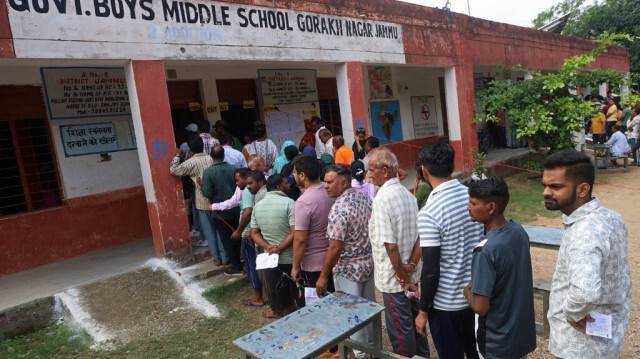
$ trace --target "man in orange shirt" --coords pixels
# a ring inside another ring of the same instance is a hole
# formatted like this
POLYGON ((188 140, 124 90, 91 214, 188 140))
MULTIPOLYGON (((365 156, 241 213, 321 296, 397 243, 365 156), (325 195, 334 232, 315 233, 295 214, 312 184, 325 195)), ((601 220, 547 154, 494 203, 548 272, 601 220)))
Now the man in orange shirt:
POLYGON ((354 154, 352 149, 344 145, 344 140, 343 136, 337 135, 333 137, 333 145, 335 153, 335 164, 342 164, 350 166, 353 160, 354 154))

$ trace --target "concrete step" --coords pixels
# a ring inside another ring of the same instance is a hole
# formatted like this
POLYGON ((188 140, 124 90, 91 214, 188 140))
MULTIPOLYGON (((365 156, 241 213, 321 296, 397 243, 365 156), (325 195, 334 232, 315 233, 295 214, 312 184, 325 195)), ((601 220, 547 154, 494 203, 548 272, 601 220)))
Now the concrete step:
POLYGON ((217 275, 216 275, 197 282, 195 285, 203 292, 208 290, 225 286, 233 283, 239 280, 246 278, 245 274, 237 276, 229 276, 222 273, 217 275))
POLYGON ((230 268, 230 265, 226 265, 216 266, 212 260, 207 260, 191 266, 180 269, 180 274, 185 282, 186 283, 190 283, 196 281, 200 281, 223 273, 226 269, 230 268))

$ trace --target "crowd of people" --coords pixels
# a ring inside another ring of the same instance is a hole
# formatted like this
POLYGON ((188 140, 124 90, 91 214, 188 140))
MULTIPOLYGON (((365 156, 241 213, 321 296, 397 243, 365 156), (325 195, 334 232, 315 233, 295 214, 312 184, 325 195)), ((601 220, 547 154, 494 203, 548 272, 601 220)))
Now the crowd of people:
MULTIPOLYGON (((584 100, 592 103, 596 112, 592 118, 585 119, 585 130, 592 135, 593 143, 606 144, 610 147, 610 154, 615 157, 633 156, 633 164, 640 166, 638 159, 638 150, 640 147, 640 101, 632 108, 627 104, 620 102, 620 97, 610 93, 605 97, 594 95, 587 95, 584 100)), ((577 140, 578 144, 577 150, 584 150, 584 133, 582 133, 577 140)))
MULTIPOLYGON (((186 146, 178 150, 169 167, 172 175, 189 177, 194 189, 191 196, 202 233, 216 264, 231 264, 225 275, 247 275, 254 296, 243 300, 244 306, 269 308, 261 312, 263 318, 281 318, 306 305, 305 288, 315 288, 318 298, 340 290, 375 302, 375 288, 381 293, 385 308, 386 329, 394 352, 400 355, 430 357, 429 334, 440 358, 522 358, 536 349, 532 270, 528 235, 519 223, 506 219, 504 213, 510 199, 506 182, 498 177, 473 181, 467 186, 453 178, 455 151, 447 142, 429 143, 420 149, 413 194, 399 182, 407 173, 401 170, 395 154, 359 129, 353 147, 346 146, 342 136, 334 136, 316 119, 311 120, 300 144, 285 142, 280 151, 258 126, 258 139, 243 148, 243 163, 227 133, 220 138, 221 145, 209 138, 205 124, 197 124, 198 132, 187 137, 186 146), (256 271, 256 256, 260 253, 278 254, 277 267, 256 271)), ((588 358, 619 357, 629 318, 631 280, 627 256, 627 229, 620 215, 603 207, 592 195, 595 169, 588 156, 576 151, 563 151, 549 156, 545 161, 542 182, 546 209, 562 211, 565 231, 552 284, 549 311, 550 337, 549 350, 559 358, 588 358), (594 312, 611 316, 612 330, 609 338, 595 337, 584 332, 594 312)), ((353 335, 351 339, 370 345, 374 342, 371 324, 353 335)), ((332 348, 321 357, 338 357, 337 348, 332 348)), ((366 353, 355 351, 356 357, 369 357, 366 353)))

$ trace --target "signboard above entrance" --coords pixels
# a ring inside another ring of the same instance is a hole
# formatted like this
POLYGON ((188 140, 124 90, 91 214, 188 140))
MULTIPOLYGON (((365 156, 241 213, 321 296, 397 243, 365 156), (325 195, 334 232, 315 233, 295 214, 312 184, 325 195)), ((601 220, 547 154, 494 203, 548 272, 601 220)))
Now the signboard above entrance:
POLYGON ((316 82, 316 71, 311 69, 260 69, 258 72, 258 77, 261 90, 262 98, 264 104, 269 105, 290 104, 316 102, 318 101, 318 96, 316 82))
POLYGON ((189 1, 173 0, 111 1, 104 0, 84 1, 47 1, 11 0, 7 4, 16 57, 21 58, 99 58, 122 59, 152 59, 281 60, 286 59, 323 61, 355 61, 385 63, 405 63, 402 26, 394 23, 281 9, 194 0, 189 1))

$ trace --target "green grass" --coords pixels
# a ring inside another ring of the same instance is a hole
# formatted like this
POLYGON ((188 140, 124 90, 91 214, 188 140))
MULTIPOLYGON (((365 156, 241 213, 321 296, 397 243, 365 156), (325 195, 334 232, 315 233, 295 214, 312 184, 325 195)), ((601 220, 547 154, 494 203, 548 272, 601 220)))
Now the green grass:
POLYGON ((110 350, 93 350, 89 348, 91 344, 87 335, 82 334, 63 324, 55 325, 33 333, 11 339, 0 340, 0 358, 128 358, 228 358, 239 357, 239 350, 231 343, 237 338, 264 326, 272 321, 261 318, 260 314, 265 308, 251 308, 242 306, 241 299, 253 296, 246 280, 241 280, 227 286, 206 292, 203 297, 216 304, 223 314, 220 318, 210 319, 170 335, 159 337, 152 337, 134 341, 110 350))
POLYGON ((25 335, 18 336, 11 339, 0 340, 0 357, 8 359, 19 358, 41 358, 64 357, 72 357, 78 353, 86 350, 91 343, 91 338, 84 332, 79 332, 65 324, 56 324, 36 332, 25 335))
POLYGON ((546 210, 542 193, 543 189, 540 176, 524 173, 505 178, 509 188, 510 196, 510 201, 505 212, 505 216, 509 219, 512 219, 524 224, 533 222, 539 217, 555 218, 559 216, 558 211, 550 211, 546 210))

